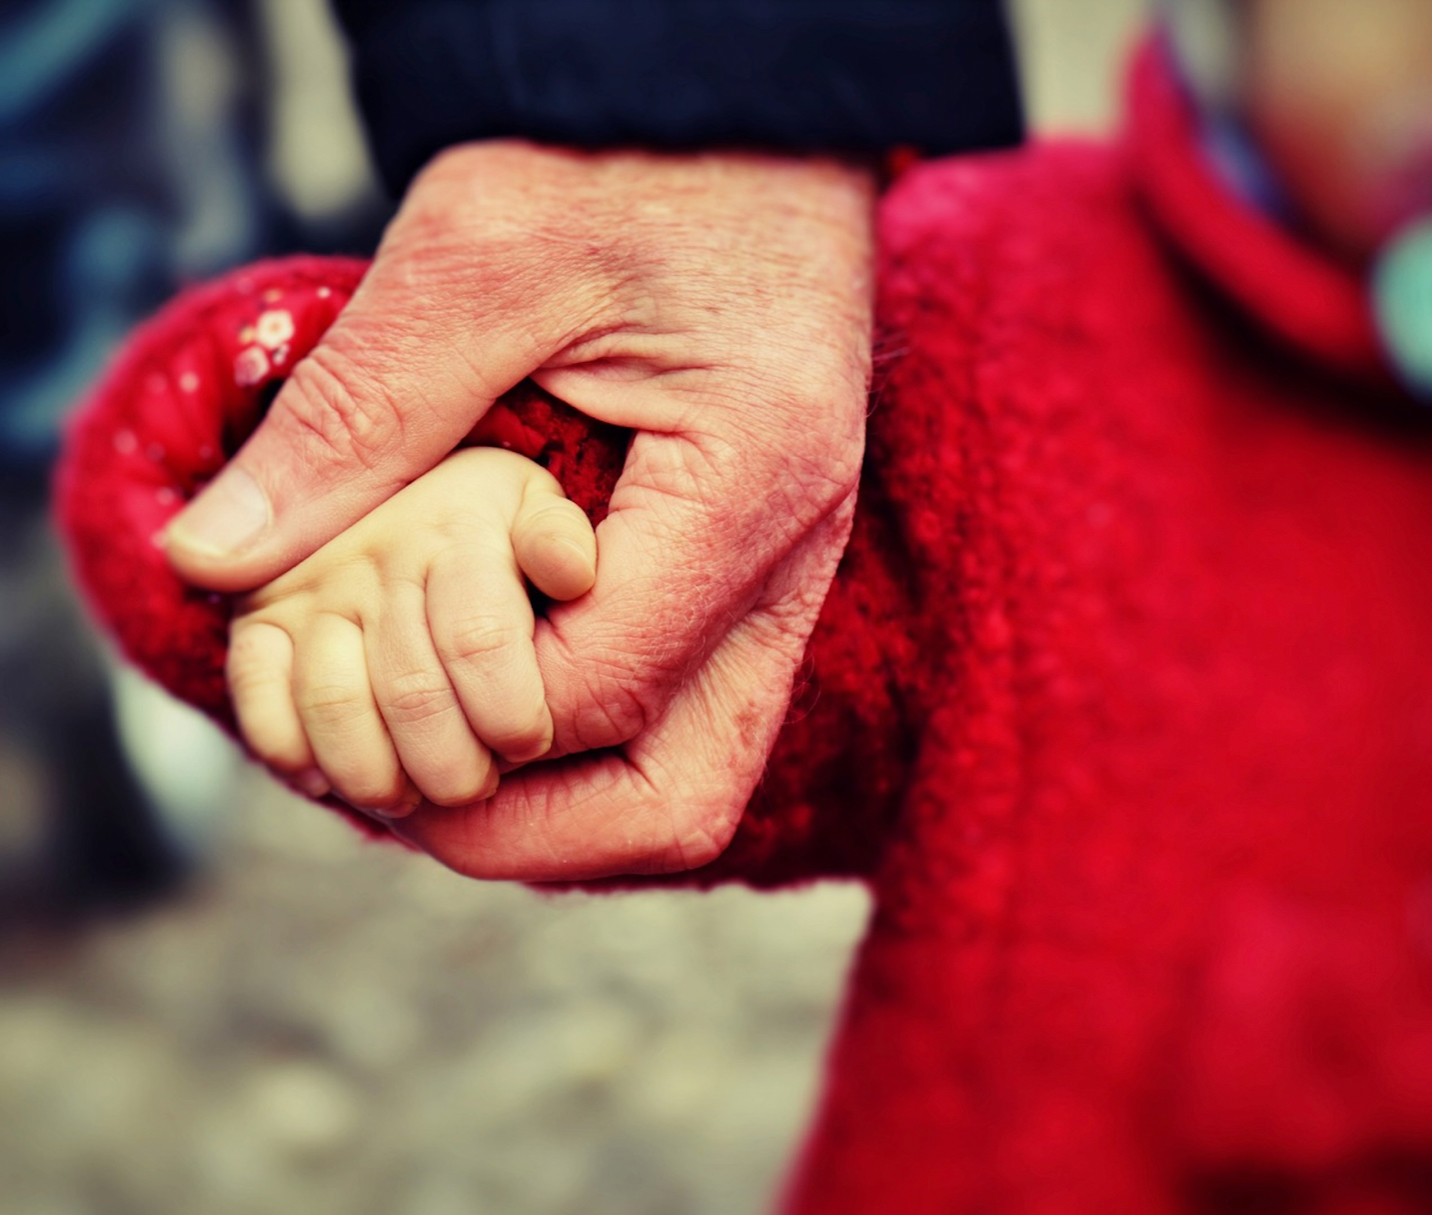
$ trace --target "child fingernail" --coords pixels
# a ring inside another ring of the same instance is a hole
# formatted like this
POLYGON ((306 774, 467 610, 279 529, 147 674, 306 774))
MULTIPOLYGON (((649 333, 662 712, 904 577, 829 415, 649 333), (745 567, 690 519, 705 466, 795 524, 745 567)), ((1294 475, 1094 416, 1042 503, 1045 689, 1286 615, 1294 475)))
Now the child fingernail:
POLYGON ((419 799, 410 799, 397 804, 385 807, 377 807, 355 806, 356 810, 368 816, 384 822, 391 820, 404 818, 416 811, 420 803, 419 799))
POLYGON ((311 798, 321 798, 330 791, 330 785, 323 773, 316 768, 309 768, 294 776, 293 782, 295 787, 311 798))
POLYGON ((586 579, 590 578, 594 569, 593 559, 589 550, 575 539, 565 536, 555 537, 556 544, 568 553, 570 565, 572 572, 580 574, 586 579))
POLYGON ((384 810, 353 805, 349 806, 357 813, 388 829, 392 829, 394 820, 391 810, 384 810))
POLYGON ((551 750, 553 743, 553 735, 551 732, 532 748, 521 753, 516 753, 505 755, 507 761, 517 766, 529 763, 543 757, 551 750))

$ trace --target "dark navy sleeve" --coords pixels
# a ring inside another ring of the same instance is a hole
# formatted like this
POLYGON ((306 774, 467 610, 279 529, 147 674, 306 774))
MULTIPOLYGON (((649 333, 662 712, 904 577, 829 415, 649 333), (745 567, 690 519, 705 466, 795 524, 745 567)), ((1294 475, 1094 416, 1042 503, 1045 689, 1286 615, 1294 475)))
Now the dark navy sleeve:
POLYGON ((734 147, 787 151, 876 154, 902 145, 928 155, 1009 144, 1021 138, 1021 118, 1014 59, 1000 0, 332 0, 350 44, 353 77, 382 174, 396 194, 433 154, 450 144, 475 139, 514 136, 580 147, 638 146, 663 150, 734 147))

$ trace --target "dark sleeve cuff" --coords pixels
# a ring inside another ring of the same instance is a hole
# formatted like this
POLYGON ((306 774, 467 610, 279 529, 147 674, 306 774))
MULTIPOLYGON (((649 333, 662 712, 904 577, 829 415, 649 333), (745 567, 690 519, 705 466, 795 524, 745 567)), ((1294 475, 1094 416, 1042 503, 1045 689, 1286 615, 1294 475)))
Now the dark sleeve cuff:
POLYGON ((431 156, 451 143, 510 136, 581 147, 639 146, 664 150, 744 146, 778 151, 874 154, 905 145, 928 155, 1014 143, 1021 137, 1021 113, 1012 51, 1000 0, 333 0, 351 44, 353 75, 381 172, 396 194, 431 156))

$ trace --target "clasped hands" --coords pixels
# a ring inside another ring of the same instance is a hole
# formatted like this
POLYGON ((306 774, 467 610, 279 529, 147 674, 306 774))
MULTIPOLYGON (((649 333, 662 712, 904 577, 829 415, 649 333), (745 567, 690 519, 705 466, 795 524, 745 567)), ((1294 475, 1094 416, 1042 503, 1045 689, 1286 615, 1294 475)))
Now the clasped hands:
MULTIPOLYGON (((872 176, 838 162, 733 154, 668 157, 632 152, 576 153, 509 141, 450 148, 416 177, 353 301, 285 385, 260 428, 168 533, 168 556, 184 577, 215 590, 251 590, 304 568, 305 561, 362 519, 441 464, 498 396, 526 377, 588 416, 634 432, 626 464, 597 537, 597 569, 559 571, 557 600, 532 627, 531 650, 547 709, 526 728, 500 731, 496 755, 515 765, 499 782, 480 754, 443 752, 469 761, 436 805, 410 782, 377 811, 403 839, 469 876, 553 882, 697 867, 716 857, 732 837, 784 718, 794 675, 847 539, 856 497, 871 356, 872 176)), ((482 685, 458 679, 452 700, 484 740, 482 685)), ((384 654, 394 680, 420 687, 411 653, 397 646, 384 654)), ((318 790, 328 782, 309 756, 291 755, 295 775, 318 790)), ((286 725, 282 690, 255 723, 286 725)), ((535 574, 514 531, 519 567, 543 588, 543 548, 535 574)), ((453 604, 472 604, 460 583, 453 604)))

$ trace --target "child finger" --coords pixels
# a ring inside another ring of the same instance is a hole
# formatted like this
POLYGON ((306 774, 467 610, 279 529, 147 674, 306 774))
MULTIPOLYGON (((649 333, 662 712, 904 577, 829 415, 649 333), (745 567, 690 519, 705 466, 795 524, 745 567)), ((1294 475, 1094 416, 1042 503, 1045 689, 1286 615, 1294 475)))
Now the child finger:
POLYGON ((297 646, 294 670, 294 701, 319 766, 337 793, 354 807, 393 816, 406 814, 418 801, 418 795, 405 776, 371 690, 362 629, 347 619, 323 612, 314 618, 297 646))
POLYGON ((374 694, 403 769, 426 799, 441 806, 463 805, 493 795, 500 776, 491 754, 474 735, 428 632, 423 589, 405 582, 391 589, 378 629, 365 632, 365 645, 374 694))
POLYGON ((534 619, 528 596, 505 538, 501 548, 472 547, 446 553, 430 570, 427 583, 427 617, 431 637, 472 729, 488 747, 512 763, 522 763, 543 755, 551 747, 553 730, 533 647, 534 619))
POLYGON ((292 679, 294 652, 291 636, 279 626, 266 622, 240 619, 233 623, 226 663, 226 676, 241 736, 257 758, 308 795, 316 798, 327 794, 330 785, 319 770, 292 697, 292 679))
POLYGON ((594 531, 585 513, 576 504, 554 491, 536 488, 531 484, 519 508, 512 530, 512 542, 519 567, 532 583, 551 598, 567 601, 580 596, 592 587, 596 576, 596 543, 594 531))

